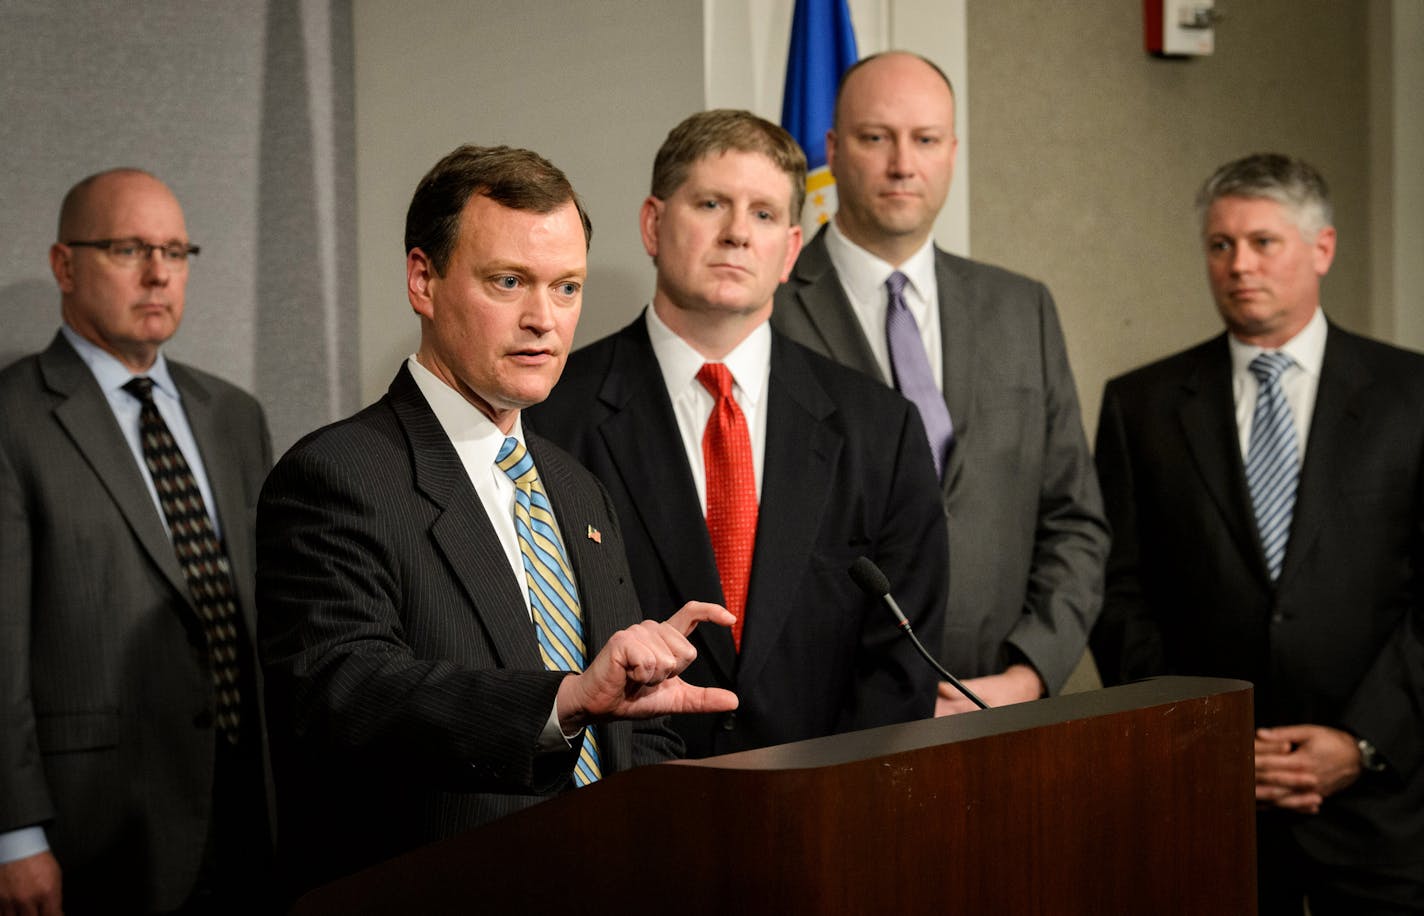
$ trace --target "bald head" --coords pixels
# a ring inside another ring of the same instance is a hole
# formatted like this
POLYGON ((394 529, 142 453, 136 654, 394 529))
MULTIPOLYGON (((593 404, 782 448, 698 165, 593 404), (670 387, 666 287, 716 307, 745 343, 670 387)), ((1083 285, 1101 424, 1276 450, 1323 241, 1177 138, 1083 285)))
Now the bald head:
POLYGON ((878 70, 888 66, 892 72, 904 72, 918 69, 913 65, 917 62, 929 73, 935 75, 949 93, 951 106, 953 105, 954 93, 951 80, 938 65, 923 56, 908 51, 887 51, 867 56, 859 60, 843 73, 838 84, 835 107, 833 113, 833 128, 839 127, 842 107, 842 97, 845 92, 847 83, 851 82, 858 72, 866 68, 878 70))
POLYGON ((839 202, 836 226, 853 242, 896 267, 925 244, 948 193, 957 145, 954 127, 954 96, 948 79, 938 67, 916 54, 889 52, 862 60, 844 76, 838 95, 834 127, 827 135, 827 155, 839 202))
POLYGON ((104 210, 115 193, 131 189, 146 188, 166 195, 177 205, 176 198, 163 182, 149 172, 134 167, 120 167, 90 175, 76 184, 66 193, 60 208, 57 241, 91 237, 95 212, 104 210))
POLYGON ((56 240, 50 251, 51 268, 60 291, 62 317, 72 330, 112 355, 134 372, 146 372, 156 358, 159 347, 175 333, 183 315, 188 267, 187 260, 173 261, 152 250, 137 263, 117 257, 109 249, 74 243, 132 239, 149 246, 189 243, 183 212, 171 190, 155 176, 138 169, 122 168, 95 174, 76 184, 63 199, 56 240))

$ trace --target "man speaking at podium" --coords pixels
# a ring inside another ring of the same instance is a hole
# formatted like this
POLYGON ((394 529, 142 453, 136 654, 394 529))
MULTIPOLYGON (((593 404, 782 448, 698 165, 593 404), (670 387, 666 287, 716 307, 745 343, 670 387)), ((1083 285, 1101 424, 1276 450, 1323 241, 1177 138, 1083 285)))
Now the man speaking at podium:
POLYGON ((439 162, 418 186, 407 215, 407 296, 421 323, 421 342, 379 403, 303 439, 281 460, 265 486, 259 507, 258 594, 280 820, 279 852, 299 888, 320 883, 428 842, 458 833, 615 771, 678 756, 681 746, 662 715, 735 709, 734 694, 685 684, 678 676, 696 653, 686 638, 699 623, 729 625, 732 616, 716 605, 690 602, 664 623, 642 621, 610 499, 594 478, 561 450, 522 429, 520 410, 543 399, 560 375, 580 311, 590 223, 563 173, 524 149, 461 147, 439 162))

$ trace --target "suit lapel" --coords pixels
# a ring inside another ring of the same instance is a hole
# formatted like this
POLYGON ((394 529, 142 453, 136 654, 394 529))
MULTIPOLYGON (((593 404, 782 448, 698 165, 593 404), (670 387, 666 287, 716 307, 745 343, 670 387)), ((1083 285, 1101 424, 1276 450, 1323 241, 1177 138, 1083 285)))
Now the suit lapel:
POLYGON ((778 333, 773 338, 763 475, 755 551, 747 604, 748 609, 737 681, 742 688, 755 682, 798 604, 798 591, 812 558, 842 444, 841 437, 823 422, 836 409, 812 374, 802 353, 778 333))
POLYGON ((519 583, 511 571, 509 562, 483 506, 451 442, 404 364, 387 394, 410 443, 415 487, 443 511, 430 527, 431 535, 484 625, 501 667, 540 671, 544 668, 519 583))
MULTIPOLYGON (((874 357, 861 325, 836 274, 825 245, 826 229, 821 230, 798 258, 792 276, 797 304, 825 343, 828 354, 837 361, 869 375, 890 387, 891 383, 874 357)), ((975 395, 973 380, 973 325, 967 281, 946 252, 934 250, 939 302, 943 392, 957 436, 968 435, 975 395)), ((945 493, 949 492, 964 468, 964 451, 952 448, 941 480, 945 493)))
POLYGON ((538 472, 541 485, 550 501, 574 580, 581 611, 583 632, 587 654, 586 663, 612 634, 612 625, 594 612, 599 602, 592 600, 596 568, 602 558, 593 556, 592 548, 603 549, 593 539, 593 520, 600 518, 573 484, 564 467, 550 457, 542 441, 530 435, 526 441, 538 472))
POLYGON ((798 305, 824 342, 831 358, 871 376, 885 384, 890 385, 866 340, 864 331, 847 297, 831 262, 824 242, 827 229, 823 227, 798 258, 791 278, 796 287, 795 295, 798 305))
POLYGON ((601 542, 602 534, 593 523, 600 522, 606 514, 600 506, 590 503, 587 490, 576 486, 564 463, 551 459, 545 441, 530 434, 528 444, 542 483, 552 505, 557 523, 572 569, 582 611, 585 642, 590 659, 611 636, 616 626, 600 612, 606 604, 598 599, 600 575, 609 565, 602 552, 608 549, 601 542))
POLYGON ((1251 508, 1235 419, 1234 397, 1232 393, 1230 359, 1226 338, 1223 334, 1201 349, 1201 358, 1183 385, 1178 417, 1194 467, 1242 553, 1250 558, 1263 581, 1267 581, 1265 561, 1251 508))
POLYGON ((1349 337, 1331 325, 1328 334, 1311 425, 1312 432, 1304 452, 1290 537, 1280 579, 1284 584, 1304 561, 1327 519, 1336 491, 1348 475, 1342 469, 1346 450, 1358 441, 1357 430, 1363 413, 1358 409, 1369 380, 1369 366, 1356 359, 1349 337))
POLYGON ((170 362, 170 372, 181 393, 183 409, 200 452, 203 465, 216 505, 209 510, 215 513, 223 534, 223 545, 231 564, 234 586, 239 594, 239 608, 245 623, 250 644, 256 645, 256 622, 254 597, 252 591, 255 573, 252 538, 232 533, 250 531, 242 484, 242 470, 238 462, 239 451, 222 445, 229 431, 220 429, 213 410, 210 392, 182 366, 170 362))
MULTIPOLYGON (((936 248, 936 273, 939 303, 942 370, 942 389, 954 428, 956 439, 972 435, 970 424, 975 396, 973 370, 974 325, 966 279, 955 267, 949 255, 936 248)), ((964 451, 955 447, 950 452, 941 480, 946 494, 953 487, 964 467, 964 451)))
POLYGON ((48 388, 65 399, 53 410, 56 417, 112 498, 142 547, 185 603, 192 607, 188 588, 162 520, 149 494, 147 485, 109 405, 88 367, 63 337, 57 334, 53 343, 40 357, 41 371, 48 388))
MULTIPOLYGON (((679 594, 717 603, 724 600, 709 537, 668 394, 642 317, 620 332, 598 397, 610 411, 598 431, 664 570, 679 594)), ((711 662, 729 682, 734 677, 737 661, 730 631, 721 627, 699 627, 694 636, 706 649, 711 662)), ((676 610, 648 608, 647 613, 664 613, 676 610)))

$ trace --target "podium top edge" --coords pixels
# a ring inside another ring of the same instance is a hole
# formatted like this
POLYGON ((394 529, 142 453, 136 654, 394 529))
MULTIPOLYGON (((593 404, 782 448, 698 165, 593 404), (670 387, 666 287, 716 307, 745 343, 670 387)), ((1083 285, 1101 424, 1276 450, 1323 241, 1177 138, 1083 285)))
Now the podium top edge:
POLYGON ((1246 681, 1220 678, 1165 676, 1118 686, 934 719, 921 720, 702 759, 669 761, 657 766, 694 767, 727 770, 753 770, 802 769, 841 765, 849 762, 1090 718, 1250 691, 1254 686, 1246 681))

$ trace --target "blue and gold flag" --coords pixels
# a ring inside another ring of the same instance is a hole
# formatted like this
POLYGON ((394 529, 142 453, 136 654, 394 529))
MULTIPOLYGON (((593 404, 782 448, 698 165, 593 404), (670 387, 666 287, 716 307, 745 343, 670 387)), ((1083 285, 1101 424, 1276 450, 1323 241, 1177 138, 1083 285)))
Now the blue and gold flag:
POLYGON ((783 126, 800 144, 808 160, 807 197, 802 222, 809 236, 834 214, 836 207, 834 183, 826 163, 825 135, 832 125, 835 96, 841 75, 859 59, 847 0, 796 0, 790 39, 781 122, 783 126))

